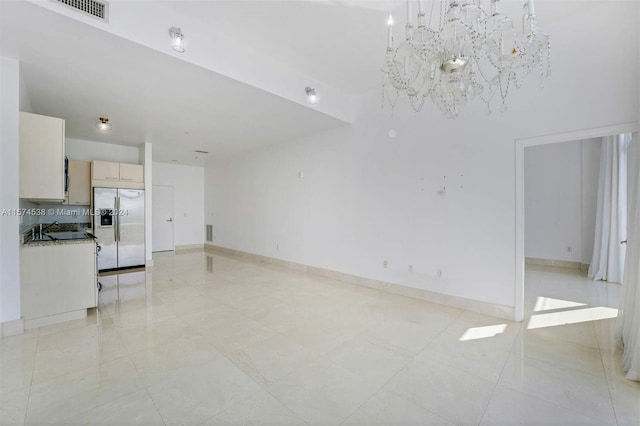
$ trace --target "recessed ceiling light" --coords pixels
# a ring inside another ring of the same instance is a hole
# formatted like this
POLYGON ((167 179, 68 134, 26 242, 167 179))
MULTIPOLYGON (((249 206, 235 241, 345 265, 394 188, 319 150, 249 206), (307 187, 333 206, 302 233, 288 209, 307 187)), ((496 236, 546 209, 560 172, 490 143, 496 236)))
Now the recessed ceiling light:
POLYGON ((182 53, 185 51, 184 46, 184 36, 180 28, 176 27, 172 27, 168 30, 172 40, 172 46, 173 50, 178 51, 176 52, 182 53))
POLYGON ((112 128, 112 126, 107 117, 100 117, 96 123, 95 124, 96 128, 102 131, 109 132, 112 128))

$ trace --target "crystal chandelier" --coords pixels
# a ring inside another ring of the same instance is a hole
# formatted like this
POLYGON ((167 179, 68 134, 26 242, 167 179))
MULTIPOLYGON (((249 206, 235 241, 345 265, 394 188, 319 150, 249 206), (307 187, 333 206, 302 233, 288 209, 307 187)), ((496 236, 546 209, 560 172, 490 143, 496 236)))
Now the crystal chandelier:
MULTIPOLYGON (((412 0, 407 0, 406 39, 394 49, 392 29, 394 20, 389 14, 386 59, 384 68, 383 93, 390 101, 392 108, 400 97, 406 97, 415 111, 420 111, 428 97, 447 118, 457 118, 461 107, 478 97, 487 104, 487 113, 491 114, 491 104, 496 99, 501 103, 500 111, 506 111, 506 99, 511 86, 520 87, 526 76, 536 69, 540 71, 540 82, 550 74, 550 37, 538 29, 536 19, 533 0, 529 0, 523 7, 522 32, 518 31, 512 20, 501 12, 500 0, 490 0, 490 9, 487 13, 478 0, 440 0, 440 18, 437 30, 425 25, 424 0, 418 0, 417 29, 413 25, 412 0)), ((433 14, 433 0, 431 18, 433 14)))

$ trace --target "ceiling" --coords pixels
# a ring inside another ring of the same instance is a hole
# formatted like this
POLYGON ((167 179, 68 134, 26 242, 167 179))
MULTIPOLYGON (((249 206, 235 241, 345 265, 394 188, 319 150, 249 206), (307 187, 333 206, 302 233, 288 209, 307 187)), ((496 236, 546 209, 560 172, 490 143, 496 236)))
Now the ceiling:
MULTIPOLYGON (((154 161, 201 165, 225 160, 273 144, 296 139, 348 124, 343 115, 332 113, 327 101, 313 108, 304 101, 302 80, 308 79, 335 90, 343 102, 372 91, 379 91, 386 38, 385 16, 392 11, 397 21, 394 36, 400 39, 403 26, 404 0, 373 0, 133 1, 111 1, 112 19, 108 25, 97 25, 52 1, 0 1, 1 54, 21 60, 21 72, 33 112, 65 118, 67 137, 130 145, 152 142, 154 161), (167 31, 170 25, 183 26, 188 52, 180 56, 170 49, 167 31), (114 129, 106 134, 97 131, 94 124, 99 116, 108 116, 114 129), (193 150, 209 151, 208 155, 196 155, 193 150), (146 11, 145 19, 138 18, 146 11)), ((569 15, 582 12, 598 2, 551 1, 537 8, 539 21, 558 30, 569 15)), ((517 20, 524 0, 503 1, 503 10, 517 20)), ((426 1, 427 20, 438 21, 438 6, 426 1)))
POLYGON ((391 12, 404 11, 403 1, 383 0, 357 0, 353 1, 335 0, 265 0, 261 1, 172 1, 165 4, 175 12, 197 18, 203 23, 212 27, 212 35, 221 43, 234 46, 239 50, 249 48, 252 55, 266 57, 286 67, 314 77, 350 95, 357 95, 363 92, 379 89, 381 80, 380 70, 385 59, 386 27, 386 15, 391 12))
POLYGON ((138 44, 26 2, 2 2, 1 26, 2 36, 2 55, 19 59, 21 63, 21 77, 24 81, 33 112, 66 119, 66 134, 68 138, 100 141, 129 145, 152 142, 154 161, 176 161, 183 164, 203 165, 227 159, 272 144, 295 139, 347 124, 343 121, 278 96, 138 44), (106 134, 98 131, 94 124, 99 116, 108 116, 114 129, 106 134), (208 155, 196 154, 193 150, 209 151, 208 155))

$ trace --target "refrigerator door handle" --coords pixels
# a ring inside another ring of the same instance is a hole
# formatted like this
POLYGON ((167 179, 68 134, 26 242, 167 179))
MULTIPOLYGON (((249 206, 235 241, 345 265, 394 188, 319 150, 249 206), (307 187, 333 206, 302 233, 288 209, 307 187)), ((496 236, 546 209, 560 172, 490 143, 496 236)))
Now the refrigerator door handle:
POLYGON ((116 241, 119 242, 120 240, 120 198, 118 195, 116 198, 116 216, 115 214, 116 222, 116 230, 117 234, 116 241))
POLYGON ((116 216, 117 210, 116 212, 117 204, 116 199, 114 199, 114 209, 112 212, 112 225, 114 233, 114 241, 116 242, 118 241, 117 224, 117 214, 116 216))

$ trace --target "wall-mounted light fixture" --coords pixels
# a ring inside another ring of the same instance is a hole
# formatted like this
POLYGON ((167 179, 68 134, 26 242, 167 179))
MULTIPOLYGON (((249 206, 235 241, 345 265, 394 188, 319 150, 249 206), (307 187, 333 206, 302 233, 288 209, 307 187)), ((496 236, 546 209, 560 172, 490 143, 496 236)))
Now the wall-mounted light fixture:
POLYGON ((311 104, 317 104, 318 102, 318 97, 316 94, 315 89, 310 87, 305 87, 305 92, 307 96, 308 102, 311 104))
POLYGON ((168 30, 172 40, 172 48, 176 51, 182 53, 185 51, 184 46, 184 36, 180 28, 176 27, 172 27, 168 30))
POLYGON ((107 132, 111 130, 112 126, 107 117, 100 117, 98 121, 95 124, 96 128, 99 130, 107 132))

